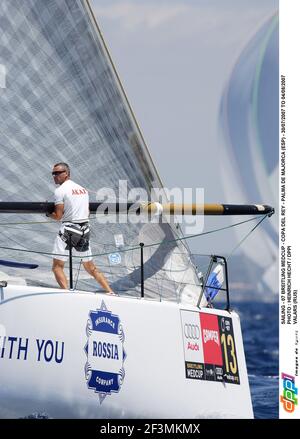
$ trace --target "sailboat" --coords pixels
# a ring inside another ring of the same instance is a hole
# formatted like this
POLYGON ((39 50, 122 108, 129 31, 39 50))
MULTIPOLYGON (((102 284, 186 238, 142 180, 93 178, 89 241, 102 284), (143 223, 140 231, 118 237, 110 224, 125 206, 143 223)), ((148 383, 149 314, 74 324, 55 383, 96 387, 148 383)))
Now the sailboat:
MULTIPOLYGON (((1 82, 1 153, 2 161, 0 199, 1 224, 0 245, 1 252, 0 299, 0 418, 19 418, 40 411, 53 418, 253 418, 253 412, 239 315, 230 308, 226 259, 216 255, 209 257, 204 276, 200 280, 185 239, 173 216, 184 210, 191 214, 199 213, 198 206, 173 206, 167 199, 151 200, 151 189, 163 186, 121 84, 88 1, 82 0, 22 1, 22 7, 8 0, 3 0, 0 5, 1 26, 0 59, 5 77, 1 82), (69 290, 58 289, 50 271, 53 241, 57 233, 57 225, 43 215, 53 207, 51 199, 53 188, 50 174, 53 164, 59 161, 69 162, 73 179, 87 188, 90 194, 93 257, 118 296, 109 296, 82 272, 80 259, 70 256, 69 266, 71 286, 69 290), (128 191, 138 187, 144 189, 149 199, 140 200, 137 210, 148 214, 154 211, 154 220, 149 222, 119 222, 105 221, 112 203, 118 213, 126 214, 133 205, 119 188, 119 181, 126 181, 128 191), (216 308, 213 301, 214 289, 225 296, 225 308, 216 308), (118 200, 101 199, 104 186, 119 194, 118 200)), ((248 214, 270 215, 274 210, 268 206, 203 205, 200 213, 213 215, 248 214)))
MULTIPOLYGON (((223 165, 220 171, 225 193, 238 200, 257 199, 267 199, 277 210, 278 196, 278 149, 273 145, 279 145, 278 130, 273 128, 278 126, 279 102, 278 90, 279 66, 279 20, 278 12, 267 19, 263 26, 258 29, 243 49, 235 64, 227 84, 223 92, 219 118, 221 135, 223 140, 224 148, 220 149, 220 160, 223 165)), ((252 242, 248 241, 243 250, 249 264, 258 275, 252 278, 252 282, 255 291, 264 291, 264 295, 269 296, 269 300, 277 300, 278 288, 278 231, 276 215, 269 221, 264 223, 262 227, 253 237, 252 242), (267 295, 266 290, 272 294, 267 295)), ((241 230, 237 227, 235 231, 241 239, 241 230)))

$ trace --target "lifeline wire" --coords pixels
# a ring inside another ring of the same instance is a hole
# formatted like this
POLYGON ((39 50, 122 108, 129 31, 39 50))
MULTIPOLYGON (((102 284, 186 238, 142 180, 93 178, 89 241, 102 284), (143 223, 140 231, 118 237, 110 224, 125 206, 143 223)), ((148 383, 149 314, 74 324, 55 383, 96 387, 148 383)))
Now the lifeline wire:
MULTIPOLYGON (((157 243, 149 244, 144 244, 144 248, 157 246, 160 245, 165 245, 174 242, 190 239, 197 237, 206 235, 220 231, 232 228, 239 225, 258 219, 255 217, 247 220, 236 223, 229 226, 224 227, 197 234, 191 235, 186 237, 178 238, 171 240, 161 241, 157 243)), ((57 254, 48 252, 44 252, 17 248, 12 248, 4 246, 0 246, 0 249, 10 250, 36 254, 41 254, 53 256, 62 256, 61 254, 57 254)), ((126 249, 119 249, 119 253, 124 252, 140 249, 140 245, 126 249)), ((111 254, 111 250, 110 252, 106 252, 92 255, 93 257, 97 257, 111 254)), ((84 259, 84 257, 80 256, 73 256, 73 258, 77 258, 84 259)), ((253 230, 260 224, 261 220, 254 228, 253 230)), ((268 215, 264 215, 264 219, 268 215)))
POLYGON ((237 249, 250 235, 268 216, 269 215, 266 215, 248 232, 245 236, 233 249, 229 254, 227 257, 228 260, 237 249))

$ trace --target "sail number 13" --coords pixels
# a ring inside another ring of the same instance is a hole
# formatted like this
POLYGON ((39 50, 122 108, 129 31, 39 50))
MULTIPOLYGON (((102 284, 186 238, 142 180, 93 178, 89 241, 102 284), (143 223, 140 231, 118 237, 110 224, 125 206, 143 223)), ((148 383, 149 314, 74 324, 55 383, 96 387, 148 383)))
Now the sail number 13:
POLYGON ((223 333, 221 336, 221 341, 223 348, 225 362, 226 372, 228 373, 232 373, 234 376, 237 372, 237 363, 236 356, 235 345, 233 337, 230 333, 228 334, 223 333))

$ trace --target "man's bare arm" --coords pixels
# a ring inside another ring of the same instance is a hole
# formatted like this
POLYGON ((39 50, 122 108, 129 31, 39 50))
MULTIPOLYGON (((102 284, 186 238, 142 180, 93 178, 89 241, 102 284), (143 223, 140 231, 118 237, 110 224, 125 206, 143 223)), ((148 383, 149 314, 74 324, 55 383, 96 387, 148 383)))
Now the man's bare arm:
POLYGON ((55 220, 60 221, 63 215, 64 211, 64 204, 58 204, 54 206, 56 207, 55 208, 53 213, 46 215, 49 217, 55 220))

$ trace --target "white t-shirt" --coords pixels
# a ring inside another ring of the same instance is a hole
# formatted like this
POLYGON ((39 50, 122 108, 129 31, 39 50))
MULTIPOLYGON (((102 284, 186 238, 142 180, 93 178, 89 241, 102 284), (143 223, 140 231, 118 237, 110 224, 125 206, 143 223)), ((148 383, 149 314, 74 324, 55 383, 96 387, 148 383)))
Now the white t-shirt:
POLYGON ((62 222, 71 221, 69 222, 79 223, 88 221, 89 213, 89 198, 88 191, 81 186, 77 184, 71 180, 67 180, 55 190, 54 197, 54 201, 55 205, 64 204, 64 212, 63 216, 61 220, 62 222))

